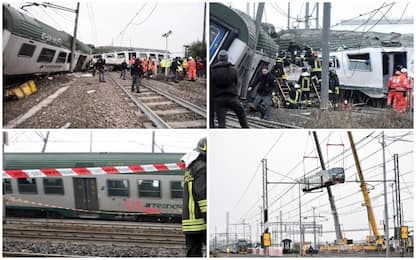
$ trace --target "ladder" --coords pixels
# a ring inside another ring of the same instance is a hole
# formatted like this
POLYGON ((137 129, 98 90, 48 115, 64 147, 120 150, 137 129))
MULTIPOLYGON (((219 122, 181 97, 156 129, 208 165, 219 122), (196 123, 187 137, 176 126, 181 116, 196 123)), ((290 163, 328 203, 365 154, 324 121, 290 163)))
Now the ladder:
POLYGON ((275 79, 280 93, 285 103, 287 101, 289 97, 289 93, 290 89, 288 84, 287 83, 283 78, 279 77, 275 79))
POLYGON ((318 89, 318 85, 317 87, 314 80, 311 80, 311 82, 312 88, 315 94, 318 99, 319 102, 321 102, 320 93, 320 89, 318 89))

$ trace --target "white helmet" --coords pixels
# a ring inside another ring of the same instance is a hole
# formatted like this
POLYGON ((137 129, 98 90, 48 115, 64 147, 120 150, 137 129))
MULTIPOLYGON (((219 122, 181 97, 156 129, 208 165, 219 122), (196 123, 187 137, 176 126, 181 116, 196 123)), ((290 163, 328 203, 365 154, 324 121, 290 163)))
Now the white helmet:
POLYGON ((406 68, 402 68, 401 71, 401 73, 407 73, 407 69, 406 68))
POLYGON ((294 86, 295 89, 299 89, 300 87, 300 85, 296 83, 294 86))

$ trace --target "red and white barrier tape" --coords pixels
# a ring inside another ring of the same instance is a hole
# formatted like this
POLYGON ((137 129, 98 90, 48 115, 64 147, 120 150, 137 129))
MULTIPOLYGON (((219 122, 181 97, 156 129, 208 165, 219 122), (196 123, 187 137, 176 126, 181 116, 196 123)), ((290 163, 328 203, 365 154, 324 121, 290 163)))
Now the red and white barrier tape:
POLYGON ((3 179, 18 178, 33 178, 54 177, 77 176, 101 175, 112 174, 123 174, 136 173, 155 172, 159 172, 179 170, 183 170, 186 168, 184 162, 180 162, 176 163, 156 164, 141 165, 121 166, 105 166, 101 167, 81 168, 58 168, 40 169, 18 170, 3 170, 3 179))

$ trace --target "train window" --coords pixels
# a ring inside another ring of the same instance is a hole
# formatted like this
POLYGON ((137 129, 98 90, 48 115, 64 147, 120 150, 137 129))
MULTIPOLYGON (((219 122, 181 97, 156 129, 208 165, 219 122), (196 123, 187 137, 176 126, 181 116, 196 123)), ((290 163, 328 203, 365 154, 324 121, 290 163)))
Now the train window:
POLYGON ((183 196, 184 182, 182 181, 172 181, 170 182, 171 194, 171 198, 182 198, 183 196))
POLYGON ((138 183, 139 197, 144 197, 161 198, 161 189, 160 180, 138 180, 138 183))
POLYGON ((45 178, 43 179, 44 189, 44 193, 47 194, 60 194, 64 195, 64 191, 63 180, 60 178, 45 178))
POLYGON ((150 55, 149 53, 149 58, 155 59, 156 58, 156 54, 151 53, 150 55))
POLYGON ((141 53, 140 52, 139 57, 143 58, 147 58, 147 54, 145 53, 141 53))
POLYGON ((18 56, 32 57, 36 48, 36 46, 35 45, 23 43, 19 51, 18 56))
POLYGON ((23 194, 27 193, 28 194, 36 194, 38 193, 37 188, 36 178, 19 178, 18 181, 18 185, 19 193, 23 194))
POLYGON ((3 192, 5 192, 7 194, 12 193, 12 186, 11 179, 4 179, 3 182, 4 186, 3 184, 4 189, 3 192))
POLYGON ((370 56, 369 53, 365 53, 361 54, 349 54, 347 55, 349 60, 348 59, 348 64, 349 70, 368 71, 372 71, 371 64, 370 56))
POLYGON ((127 179, 124 179, 120 180, 107 180, 108 197, 109 196, 116 196, 129 197, 129 182, 127 179))
POLYGON ((51 49, 43 48, 38 58, 37 62, 43 62, 48 63, 52 62, 55 55, 56 51, 51 49))
POLYGON ((332 56, 331 56, 329 60, 329 67, 332 68, 339 68, 340 66, 339 67, 339 62, 337 58, 338 57, 332 56))
POLYGON ((108 58, 115 58, 115 55, 113 54, 106 54, 105 57, 108 58))
POLYGON ((158 54, 158 59, 161 60, 164 58, 164 55, 160 54, 158 54))
POLYGON ((118 53, 117 56, 117 58, 125 58, 125 54, 123 53, 118 53))
POLYGON ((67 57, 67 53, 65 52, 60 52, 56 60, 56 63, 65 63, 67 57))

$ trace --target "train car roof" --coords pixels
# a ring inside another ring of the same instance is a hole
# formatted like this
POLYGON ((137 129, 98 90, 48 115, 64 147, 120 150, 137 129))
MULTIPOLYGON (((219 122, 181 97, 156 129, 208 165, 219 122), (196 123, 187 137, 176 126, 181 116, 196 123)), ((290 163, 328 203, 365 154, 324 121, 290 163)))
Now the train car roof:
MULTIPOLYGON (((9 5, 4 3, 3 6, 3 29, 7 29, 9 31, 13 34, 23 37, 55 46, 64 48, 71 49, 72 37, 71 35, 63 31, 60 31, 46 24, 23 13, 17 10, 9 5)), ((92 50, 89 46, 77 40, 75 49, 82 52, 90 54, 92 50)))
MULTIPOLYGON (((386 33, 374 32, 368 32, 363 35, 363 33, 358 31, 336 30, 331 30, 329 44, 331 50, 336 50, 341 47, 345 49, 375 47, 413 47, 413 34, 386 33)), ((321 47, 321 37, 322 29, 291 29, 278 32, 273 38, 281 48, 287 50, 290 42, 292 41, 301 46, 306 45, 313 48, 315 50, 319 50, 321 47)))
MULTIPOLYGON (((182 153, 4 153, 4 168, 9 170, 16 169, 30 169, 53 168, 65 168, 88 167, 117 166, 140 165, 145 164, 168 163, 177 163, 183 155, 182 153)), ((184 171, 174 171, 181 173, 184 171)), ((159 172, 156 174, 164 174, 159 172)))
POLYGON ((149 52, 153 52, 166 53, 170 54, 170 52, 165 50, 156 49, 146 48, 126 47, 118 46, 100 46, 94 48, 94 54, 99 54, 113 52, 130 51, 149 52))
MULTIPOLYGON (((227 24, 233 28, 237 28, 238 32, 238 38, 249 45, 250 47, 254 47, 256 36, 256 29, 255 22, 250 16, 243 12, 234 8, 230 8, 223 4, 219 3, 210 3, 210 15, 218 19, 227 24)), ((259 39, 256 46, 256 50, 267 55, 271 57, 275 57, 279 50, 279 47, 273 40, 266 32, 261 25, 260 30, 259 39)))

